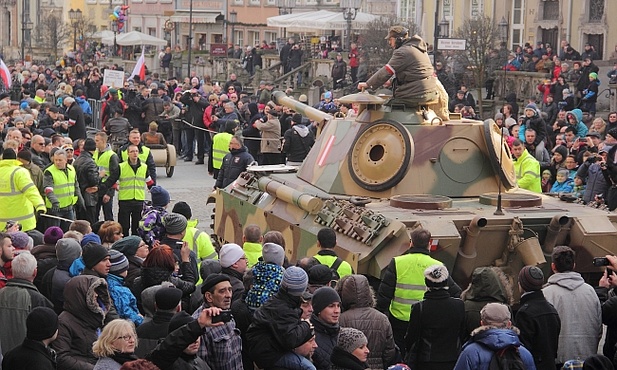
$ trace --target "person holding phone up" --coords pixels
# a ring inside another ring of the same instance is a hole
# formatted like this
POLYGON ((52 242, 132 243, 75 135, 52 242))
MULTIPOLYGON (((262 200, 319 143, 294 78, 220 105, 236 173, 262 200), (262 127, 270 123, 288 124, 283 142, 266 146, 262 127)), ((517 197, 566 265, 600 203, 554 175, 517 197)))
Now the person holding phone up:
POLYGON ((201 291, 204 296, 204 304, 193 313, 193 318, 198 318, 204 310, 214 307, 221 310, 216 321, 224 322, 223 325, 212 327, 206 327, 201 337, 201 341, 197 355, 205 361, 212 369, 225 370, 243 370, 242 353, 242 342, 239 331, 237 330, 235 321, 229 312, 232 300, 232 288, 229 276, 221 274, 210 274, 201 286, 201 291))

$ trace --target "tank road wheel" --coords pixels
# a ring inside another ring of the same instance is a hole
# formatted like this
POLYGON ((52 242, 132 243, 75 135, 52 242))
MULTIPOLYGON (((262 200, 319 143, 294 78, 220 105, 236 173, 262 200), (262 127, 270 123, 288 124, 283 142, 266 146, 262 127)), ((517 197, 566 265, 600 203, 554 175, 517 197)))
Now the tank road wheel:
POLYGON ((413 146, 407 129, 397 121, 384 120, 368 124, 360 130, 352 146, 351 154, 348 158, 348 167, 354 182, 366 190, 375 191, 381 191, 389 189, 399 183, 405 175, 413 155, 413 146))
POLYGON ((176 163, 176 151, 174 146, 170 144, 168 144, 166 149, 167 155, 165 166, 166 172, 166 176, 169 178, 173 176, 176 163))
POLYGON ((491 119, 484 120, 484 135, 490 162, 495 173, 500 177, 504 187, 510 189, 516 186, 516 175, 514 167, 514 162, 508 146, 506 142, 502 137, 501 128, 491 119))

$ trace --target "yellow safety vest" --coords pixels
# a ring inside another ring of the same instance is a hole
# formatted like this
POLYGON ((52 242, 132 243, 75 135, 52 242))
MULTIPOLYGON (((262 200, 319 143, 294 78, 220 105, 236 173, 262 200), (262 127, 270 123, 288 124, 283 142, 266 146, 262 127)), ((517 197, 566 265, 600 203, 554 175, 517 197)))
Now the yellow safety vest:
POLYGON ((248 267, 252 267, 259 261, 259 257, 262 257, 262 245, 259 243, 247 242, 243 242, 243 249, 248 261, 248 267))
POLYGON ((391 314, 396 318, 402 321, 409 321, 412 305, 422 300, 426 289, 424 274, 425 269, 435 264, 444 265, 439 261, 434 259, 428 255, 421 253, 411 253, 394 258, 396 269, 396 285, 394 295, 389 308, 391 314))
MULTIPOLYGON (((329 267, 332 267, 338 256, 324 255, 317 254, 313 257, 318 260, 320 263, 329 267)), ((337 272, 340 278, 343 278, 344 276, 353 274, 353 270, 350 264, 343 260, 339 267, 337 268, 337 272)))
POLYGON ((94 156, 96 165, 100 167, 101 167, 105 170, 105 174, 102 180, 102 183, 106 181, 110 174, 110 169, 109 167, 110 163, 110 159, 117 153, 115 153, 110 149, 103 152, 102 153, 97 149, 94 156))
MULTIPOLYGON (((138 157, 142 163, 146 164, 149 155, 150 153, 150 148, 144 145, 143 144, 140 148, 140 153, 138 157)), ((122 162, 128 162, 128 146, 127 149, 123 150, 121 153, 122 158, 122 162)), ((129 144, 129 146, 131 145, 133 144, 129 144)))
MULTIPOLYGON (((58 169, 53 165, 49 166, 45 171, 50 173, 52 176, 54 184, 53 189, 53 193, 59 201, 59 207, 63 208, 71 206, 77 203, 77 198, 75 194, 76 173, 74 167, 67 163, 66 172, 58 169)), ((47 196, 45 203, 47 208, 51 208, 53 206, 47 196)))
POLYGON ((227 132, 215 134, 213 138, 212 151, 212 161, 214 169, 221 169, 222 165, 225 155, 229 153, 229 144, 233 135, 227 132))
POLYGON ((120 174, 118 182, 119 186, 118 195, 118 200, 136 200, 141 201, 145 200, 145 192, 147 173, 147 166, 142 162, 136 172, 134 171, 129 162, 124 162, 120 164, 120 174))
MULTIPOLYGON (((188 224, 185 235, 183 239, 193 251, 197 257, 198 266, 203 260, 210 259, 218 260, 218 256, 211 242, 210 237, 207 233, 196 228, 197 220, 188 220, 188 224)), ((202 281, 201 274, 197 277, 198 279, 196 284, 200 284, 202 281)))
POLYGON ((22 226, 22 231, 28 231, 36 228, 36 221, 35 210, 45 210, 44 200, 32 180, 29 172, 21 166, 21 161, 8 160, 0 160, 0 230, 4 229, 7 221, 18 221, 22 226))

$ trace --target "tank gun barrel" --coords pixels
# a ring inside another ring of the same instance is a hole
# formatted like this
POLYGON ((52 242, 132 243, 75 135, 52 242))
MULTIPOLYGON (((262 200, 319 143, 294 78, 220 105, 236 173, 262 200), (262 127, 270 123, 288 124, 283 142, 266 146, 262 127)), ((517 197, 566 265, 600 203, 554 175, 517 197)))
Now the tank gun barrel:
POLYGON ((288 97, 283 91, 277 91, 272 94, 273 99, 277 104, 285 106, 307 117, 312 120, 320 123, 319 127, 321 128, 326 123, 334 118, 330 115, 317 109, 288 97))
POLYGON ((303 193, 270 178, 266 177, 261 177, 258 181, 258 188, 262 191, 264 191, 276 198, 280 199, 287 203, 292 204, 311 214, 315 214, 323 208, 323 200, 309 194, 303 193))

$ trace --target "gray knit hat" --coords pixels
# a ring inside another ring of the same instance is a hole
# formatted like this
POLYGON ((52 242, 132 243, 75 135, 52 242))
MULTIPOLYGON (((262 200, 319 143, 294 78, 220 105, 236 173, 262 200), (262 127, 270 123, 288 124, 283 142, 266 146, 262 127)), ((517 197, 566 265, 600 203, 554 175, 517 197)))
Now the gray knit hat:
POLYGON ((262 250, 263 261, 267 263, 272 263, 277 265, 282 266, 284 261, 285 253, 284 249, 280 245, 273 243, 264 243, 262 250))
POLYGON ((165 228, 166 233, 174 235, 182 233, 187 227, 188 222, 186 218, 182 215, 175 213, 169 213, 163 217, 163 224, 165 228))
POLYGON ((75 239, 71 238, 60 238, 56 243, 56 255, 59 262, 66 266, 66 264, 70 265, 73 261, 81 256, 82 249, 79 243, 75 239))
POLYGON ((118 276, 124 272, 128 270, 129 265, 127 257, 123 253, 118 251, 114 249, 109 250, 110 254, 110 262, 111 264, 109 272, 110 273, 118 276))
POLYGON ((285 288, 288 294, 299 297, 303 294, 307 287, 308 283, 308 277, 306 273, 301 267, 292 266, 285 270, 281 284, 281 287, 285 288))
POLYGON ((349 327, 342 327, 340 330, 337 343, 337 346, 349 353, 351 353, 358 348, 368 344, 368 341, 366 337, 363 332, 357 329, 349 327))

